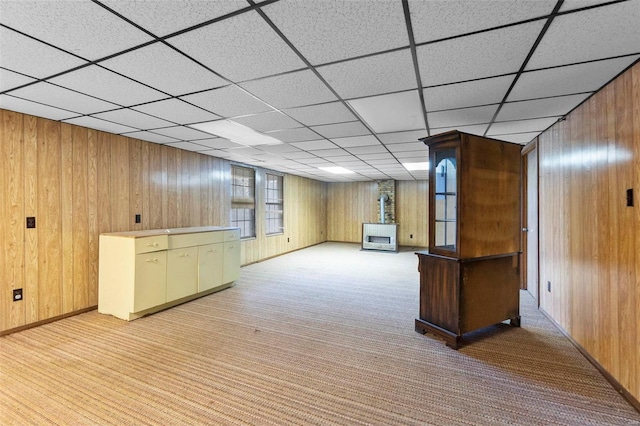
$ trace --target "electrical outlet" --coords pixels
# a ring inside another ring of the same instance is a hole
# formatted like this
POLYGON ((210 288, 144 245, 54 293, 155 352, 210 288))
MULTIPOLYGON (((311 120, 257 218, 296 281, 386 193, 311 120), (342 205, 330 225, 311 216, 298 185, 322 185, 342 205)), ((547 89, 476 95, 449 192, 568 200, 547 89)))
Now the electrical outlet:
POLYGON ((287 242, 290 242, 290 238, 287 238, 287 242))
POLYGON ((550 292, 551 292, 551 283, 549 280, 547 283, 547 291, 550 292))
POLYGON ((410 234, 410 239, 413 239, 413 234, 410 234))
POLYGON ((631 188, 626 190, 626 205, 630 207, 634 206, 634 202, 633 189, 631 188))
POLYGON ((36 218, 34 217, 27 217, 26 220, 26 228, 36 228, 36 218))
POLYGON ((140 214, 136 214, 135 217, 135 223, 137 224, 141 223, 141 216, 140 214))
POLYGON ((23 292, 22 288, 18 288, 20 289, 13 289, 13 301, 19 301, 23 299, 23 292))

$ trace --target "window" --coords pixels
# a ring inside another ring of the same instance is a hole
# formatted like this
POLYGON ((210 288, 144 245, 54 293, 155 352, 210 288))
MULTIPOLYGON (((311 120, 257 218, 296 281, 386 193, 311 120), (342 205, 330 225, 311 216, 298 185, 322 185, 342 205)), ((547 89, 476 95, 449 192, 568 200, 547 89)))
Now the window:
POLYGON ((231 170, 231 187, 232 191, 231 198, 231 226, 240 227, 240 237, 243 238, 255 237, 255 171, 249 168, 232 165, 231 170))
POLYGON ((275 234, 280 234, 284 232, 283 211, 283 178, 282 176, 266 173, 265 198, 266 235, 275 234))

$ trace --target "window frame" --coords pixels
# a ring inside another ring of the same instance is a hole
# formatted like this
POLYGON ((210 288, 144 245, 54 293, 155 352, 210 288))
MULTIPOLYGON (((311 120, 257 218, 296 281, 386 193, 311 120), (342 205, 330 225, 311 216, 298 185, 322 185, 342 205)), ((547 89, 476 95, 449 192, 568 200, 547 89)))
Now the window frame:
POLYGON ((242 165, 232 164, 230 186, 231 191, 230 204, 230 226, 240 228, 240 237, 242 240, 256 238, 257 233, 256 224, 256 169, 242 165), (237 184, 245 179, 248 180, 247 184, 237 184), (247 233, 247 223, 248 223, 251 231, 247 233), (238 218, 241 212, 243 218, 238 218), (243 173, 236 173, 241 170, 243 173), (243 188, 243 190, 238 190, 238 188, 243 188))
POLYGON ((270 172, 265 172, 265 186, 264 214, 265 236, 281 235, 284 234, 284 176, 281 174, 270 172), (274 181, 277 182, 276 188, 270 186, 270 182, 274 181), (275 211, 276 216, 271 218, 270 214, 275 211), (276 197, 274 198, 269 196, 275 193, 276 197), (275 180, 270 179, 270 177, 275 178, 275 180), (272 230, 277 227, 277 231, 272 230), (269 207, 275 207, 275 210, 269 207))

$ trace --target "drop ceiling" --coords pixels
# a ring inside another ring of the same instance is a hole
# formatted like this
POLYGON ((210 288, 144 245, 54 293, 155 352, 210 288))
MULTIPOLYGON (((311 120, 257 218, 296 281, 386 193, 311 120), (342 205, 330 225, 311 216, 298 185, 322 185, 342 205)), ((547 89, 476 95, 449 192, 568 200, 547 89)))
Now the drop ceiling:
POLYGON ((99 0, 0 0, 0 108, 75 124, 260 167, 329 182, 388 179, 403 180, 426 179, 426 170, 408 171, 401 163, 426 161, 427 150, 418 138, 454 129, 525 145, 640 58, 640 0, 611 1, 583 0, 488 0, 484 1, 364 0, 186 0, 99 0), (229 119, 280 140, 281 144, 248 147, 195 129, 194 124, 229 119), (324 171, 320 167, 343 167, 355 173, 340 176, 324 171))

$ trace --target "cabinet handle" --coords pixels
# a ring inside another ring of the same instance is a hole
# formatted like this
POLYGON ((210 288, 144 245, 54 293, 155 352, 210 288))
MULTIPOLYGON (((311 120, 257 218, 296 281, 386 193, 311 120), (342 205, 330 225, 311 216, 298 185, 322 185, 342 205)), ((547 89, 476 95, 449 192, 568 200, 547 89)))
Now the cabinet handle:
POLYGON ((147 247, 152 247, 156 248, 158 247, 158 243, 149 243, 148 245, 147 243, 147 247))
POLYGON ((179 257, 189 257, 189 254, 187 253, 182 253, 184 254, 180 254, 179 257))
POLYGON ((146 262, 149 263, 158 263, 158 259, 156 258, 152 259, 146 259, 146 262))
POLYGON ((209 249, 208 252, 208 253, 212 253, 215 251, 213 249, 209 249))

